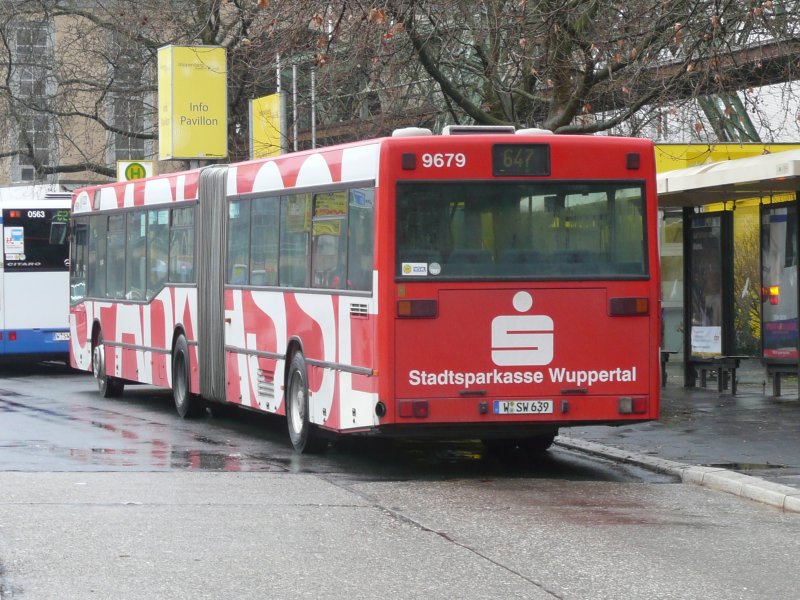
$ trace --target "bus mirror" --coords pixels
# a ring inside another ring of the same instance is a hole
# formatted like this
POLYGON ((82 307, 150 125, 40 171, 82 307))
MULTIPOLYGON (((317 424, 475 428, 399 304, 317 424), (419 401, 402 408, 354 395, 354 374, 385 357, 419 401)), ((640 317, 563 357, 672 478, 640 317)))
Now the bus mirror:
POLYGON ((51 222, 49 241, 50 245, 63 245, 66 241, 67 227, 67 223, 61 222, 51 222))

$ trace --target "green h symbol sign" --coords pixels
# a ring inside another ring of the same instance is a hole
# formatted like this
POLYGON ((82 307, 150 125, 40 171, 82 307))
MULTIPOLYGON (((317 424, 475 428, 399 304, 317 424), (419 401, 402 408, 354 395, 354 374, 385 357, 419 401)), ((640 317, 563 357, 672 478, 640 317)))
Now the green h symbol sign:
POLYGON ((147 177, 146 176, 146 171, 144 166, 140 163, 132 163, 127 166, 124 173, 126 180, 133 180, 147 177))

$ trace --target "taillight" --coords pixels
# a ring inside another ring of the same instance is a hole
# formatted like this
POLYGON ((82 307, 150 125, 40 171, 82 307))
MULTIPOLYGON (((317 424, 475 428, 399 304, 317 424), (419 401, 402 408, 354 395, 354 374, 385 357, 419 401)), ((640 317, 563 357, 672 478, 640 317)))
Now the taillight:
POLYGON ((414 400, 412 401, 400 401, 398 407, 398 412, 400 417, 409 418, 427 418, 429 414, 428 400, 414 400))
POLYGON ((8 332, 8 340, 11 341, 16 341, 17 339, 17 334, 15 331, 12 331, 8 332))
POLYGON ((628 297, 624 298, 611 298, 609 301, 609 312, 611 316, 634 316, 647 315, 649 312, 649 299, 645 297, 628 297))
POLYGON ((618 400, 618 410, 620 414, 644 414, 647 410, 647 398, 643 397, 620 397, 618 400))
POLYGON ((438 304, 436 300, 424 299, 404 299, 397 302, 397 316, 403 318, 432 318, 437 316, 438 308, 438 304))
POLYGON ((780 301, 780 286, 769 286, 769 303, 773 305, 778 305, 780 301))

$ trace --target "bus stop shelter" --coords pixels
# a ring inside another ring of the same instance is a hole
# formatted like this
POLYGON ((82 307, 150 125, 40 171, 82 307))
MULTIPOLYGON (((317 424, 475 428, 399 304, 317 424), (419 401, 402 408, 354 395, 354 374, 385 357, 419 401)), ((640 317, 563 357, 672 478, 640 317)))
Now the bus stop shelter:
POLYGON ((698 377, 704 385, 706 371, 716 371, 720 393, 729 385, 735 394, 736 368, 743 357, 736 354, 735 334, 734 277, 734 258, 741 249, 734 246, 733 216, 737 201, 756 199, 759 203, 758 245, 760 277, 748 285, 757 285, 760 298, 760 357, 773 380, 773 391, 780 395, 780 375, 798 372, 798 314, 800 310, 797 288, 798 230, 797 192, 800 187, 800 150, 789 150, 784 152, 711 163, 658 174, 658 199, 661 210, 681 210, 683 239, 683 337, 684 385, 693 388, 698 377))

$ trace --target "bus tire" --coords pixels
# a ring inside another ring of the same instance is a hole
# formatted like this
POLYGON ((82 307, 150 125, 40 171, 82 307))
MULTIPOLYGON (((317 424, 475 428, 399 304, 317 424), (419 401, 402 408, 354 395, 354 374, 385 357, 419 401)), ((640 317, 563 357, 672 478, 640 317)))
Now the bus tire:
POLYGON ((190 418, 199 416, 204 412, 205 406, 201 399, 198 395, 191 393, 190 363, 188 345, 185 336, 181 334, 177 339, 172 354, 172 385, 174 402, 178 415, 182 418, 190 418))
POLYGON ((92 371, 98 386, 99 393, 104 398, 113 398, 121 396, 124 390, 124 382, 112 376, 109 376, 106 371, 105 350, 103 342, 102 333, 99 333, 95 344, 92 350, 92 371))
POLYGON ((285 409, 290 440, 295 450, 300 453, 318 453, 325 449, 326 445, 325 441, 320 439, 318 432, 309 419, 309 400, 307 370, 305 360, 301 352, 297 352, 292 357, 289 369, 287 381, 286 405, 285 409))

